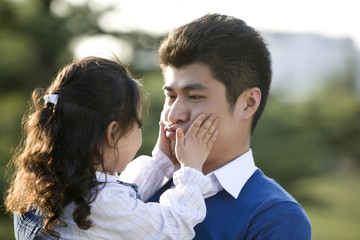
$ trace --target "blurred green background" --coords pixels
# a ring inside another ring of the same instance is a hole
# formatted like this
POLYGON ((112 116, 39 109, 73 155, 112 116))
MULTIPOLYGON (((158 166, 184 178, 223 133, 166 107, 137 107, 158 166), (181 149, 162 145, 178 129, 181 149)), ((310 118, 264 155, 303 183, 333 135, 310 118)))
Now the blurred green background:
MULTIPOLYGON (((313 229, 313 239, 325 240, 335 240, 360 239, 360 205, 357 201, 360 197, 360 95, 355 89, 356 76, 350 71, 344 74, 336 74, 329 76, 325 84, 304 101, 283 101, 283 96, 279 93, 272 93, 267 107, 253 137, 252 147, 257 164, 268 176, 272 177, 285 187, 304 207, 311 220, 313 229)), ((0 0, 0 178, 1 213, 0 218, 0 239, 13 239, 12 217, 6 213, 3 204, 3 196, 8 187, 12 169, 6 167, 21 137, 21 119, 27 109, 31 91, 38 86, 47 86, 59 69, 74 58, 74 45, 78 39, 103 34, 120 39, 131 47, 133 57, 124 60, 135 77, 142 80, 145 88, 149 93, 149 109, 145 114, 143 133, 143 145, 138 154, 150 154, 157 137, 159 117, 163 102, 161 73, 155 66, 151 67, 143 63, 149 55, 143 54, 156 50, 163 36, 156 36, 140 32, 105 31, 98 24, 99 18, 104 11, 110 11, 111 7, 96 11, 87 4, 68 6, 66 13, 60 16, 53 13, 52 8, 62 0, 0 0)), ((122 59, 121 51, 113 53, 122 59)), ((348 66, 355 66, 350 61, 348 66)))

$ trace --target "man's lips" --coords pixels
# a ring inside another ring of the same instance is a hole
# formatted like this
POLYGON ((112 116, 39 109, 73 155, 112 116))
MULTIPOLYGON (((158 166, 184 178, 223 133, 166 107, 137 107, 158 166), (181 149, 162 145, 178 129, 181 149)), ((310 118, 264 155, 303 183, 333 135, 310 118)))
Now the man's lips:
POLYGON ((176 132, 177 128, 178 128, 180 127, 170 126, 165 126, 164 131, 165 129, 166 135, 168 138, 172 138, 175 139, 176 137, 176 132))

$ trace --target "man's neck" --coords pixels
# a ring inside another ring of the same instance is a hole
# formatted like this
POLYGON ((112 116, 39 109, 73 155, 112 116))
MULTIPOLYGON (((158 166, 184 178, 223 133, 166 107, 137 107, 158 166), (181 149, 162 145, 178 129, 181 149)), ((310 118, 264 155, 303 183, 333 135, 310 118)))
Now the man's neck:
POLYGON ((202 171, 204 175, 208 175, 207 174, 216 170, 222 167, 233 160, 247 152, 250 148, 250 147, 251 146, 247 145, 241 148, 237 152, 230 155, 231 154, 222 154, 222 156, 215 156, 211 158, 210 157, 208 158, 203 166, 203 167, 202 171))

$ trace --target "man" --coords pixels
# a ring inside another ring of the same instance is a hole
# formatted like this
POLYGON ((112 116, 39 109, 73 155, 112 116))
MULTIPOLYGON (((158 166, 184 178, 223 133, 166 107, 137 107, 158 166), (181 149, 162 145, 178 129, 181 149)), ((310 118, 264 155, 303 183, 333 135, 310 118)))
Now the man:
MULTIPOLYGON (((218 119, 218 138, 203 167, 203 173, 208 175, 212 182, 211 190, 204 194, 207 208, 207 215, 204 221, 195 227, 196 239, 295 239, 302 240, 311 239, 311 228, 309 220, 301 206, 282 188, 273 180, 266 177, 261 170, 256 167, 250 147, 251 136, 264 109, 268 97, 271 79, 271 66, 270 55, 260 34, 240 20, 229 16, 210 14, 173 30, 162 43, 159 50, 160 64, 162 68, 165 81, 163 89, 166 97, 161 121, 166 125, 164 129, 169 141, 169 148, 160 148, 171 160, 176 161, 171 149, 174 145, 176 129, 180 128, 186 131, 192 122, 200 113, 215 114, 218 119)), ((160 194, 171 185, 171 181, 149 200, 156 201, 160 194)))

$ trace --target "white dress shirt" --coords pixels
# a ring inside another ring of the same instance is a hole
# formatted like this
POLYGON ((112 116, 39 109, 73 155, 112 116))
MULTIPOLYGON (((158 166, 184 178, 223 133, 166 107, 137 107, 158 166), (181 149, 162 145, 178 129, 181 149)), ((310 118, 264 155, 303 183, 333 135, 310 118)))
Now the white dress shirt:
MULTIPOLYGON (((147 191, 144 195, 143 201, 145 201, 155 193, 157 189, 164 185, 171 177, 176 168, 169 158, 163 153, 159 149, 155 148, 153 152, 153 158, 146 156, 142 156, 136 159, 128 165, 126 174, 121 174, 120 177, 121 180, 138 184, 140 190, 147 191), (151 177, 151 182, 156 182, 157 184, 152 187, 147 182, 145 176, 151 164, 162 164, 162 167, 157 167, 152 169, 151 177), (157 178, 157 180, 152 179, 153 178, 157 178)), ((211 183, 207 191, 203 192, 204 198, 210 197, 216 194, 223 189, 235 198, 237 198, 241 190, 252 175, 258 168, 255 165, 252 151, 250 148, 248 151, 220 168, 206 175, 210 179, 211 183)))
MULTIPOLYGON (((98 185, 100 190, 95 201, 91 204, 91 213, 90 218, 94 226, 86 230, 79 229, 73 220, 72 215, 75 207, 73 203, 68 205, 63 211, 60 218, 68 227, 57 226, 54 230, 58 232, 62 239, 151 239, 192 239, 195 235, 193 227, 204 219, 206 210, 202 192, 206 192, 210 185, 210 180, 200 172, 192 168, 184 167, 175 172, 173 177, 176 187, 165 192, 160 199, 160 204, 156 203, 146 203, 136 198, 136 193, 132 188, 121 184, 117 182, 119 176, 96 172, 96 175, 99 182, 106 182, 105 186, 102 184, 98 185)), ((140 195, 145 198, 157 190, 165 177, 171 177, 175 169, 172 163, 165 158, 161 160, 149 157, 141 157, 142 161, 145 165, 138 165, 135 160, 130 167, 131 171, 140 166, 139 172, 143 179, 139 183, 140 195)), ((154 151, 154 156, 161 156, 161 153, 154 151)), ((128 170, 125 170, 122 175, 126 175, 128 170)))
POLYGON ((230 162, 218 169, 206 175, 211 179, 211 186, 208 192, 203 194, 206 199, 207 198, 212 196, 224 189, 226 191, 236 199, 244 186, 248 180, 258 168, 255 165, 251 148, 247 152, 230 162))

